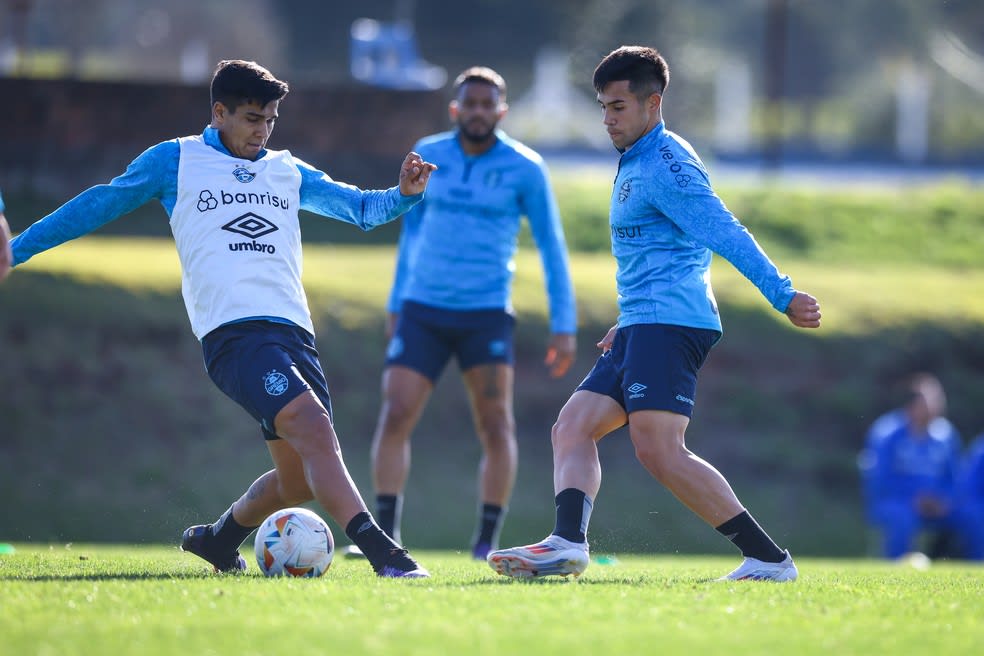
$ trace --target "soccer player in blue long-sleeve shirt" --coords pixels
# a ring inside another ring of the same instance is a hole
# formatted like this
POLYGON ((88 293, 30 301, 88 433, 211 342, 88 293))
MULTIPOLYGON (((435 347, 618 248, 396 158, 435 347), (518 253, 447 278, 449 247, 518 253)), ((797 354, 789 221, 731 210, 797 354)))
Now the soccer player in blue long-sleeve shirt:
POLYGON ((510 295, 520 218, 525 215, 541 256, 549 302, 551 336, 545 360, 555 378, 567 372, 575 353, 575 304, 562 225, 545 166, 539 155, 496 128, 507 109, 505 81, 493 70, 474 66, 458 76, 449 110, 457 129, 421 139, 413 149, 438 166, 429 186, 426 199, 405 214, 389 305, 391 332, 382 384, 383 400, 372 449, 379 524, 399 541, 402 494, 410 467, 410 435, 448 359, 456 357, 468 392, 483 454, 480 465, 478 525, 472 540, 472 555, 483 560, 495 545, 516 475, 517 455, 513 411, 513 322, 510 295))
POLYGON ((596 68, 593 81, 608 134, 621 155, 610 204, 610 228, 620 312, 618 322, 598 344, 604 353, 561 411, 553 430, 556 521, 553 533, 540 543, 491 553, 487 561, 499 573, 516 577, 580 574, 588 565, 587 529, 594 499, 600 488, 601 471, 596 442, 626 423, 640 463, 684 504, 735 544, 745 557, 741 565, 723 579, 791 581, 798 575, 789 552, 779 548, 742 506, 724 477, 711 465, 687 449, 684 438, 695 401, 697 372, 722 331, 710 281, 711 251, 724 256, 759 289, 773 307, 798 327, 813 328, 820 326, 819 304, 811 295, 795 290, 711 189, 705 167, 688 143, 665 128, 661 113, 662 98, 670 76, 665 60, 652 48, 625 45, 606 56, 596 68))
POLYGON ((257 419, 274 464, 215 523, 187 528, 182 538, 182 548, 205 559, 220 571, 239 571, 247 567, 237 548, 275 510, 316 499, 366 554, 379 576, 421 578, 429 574, 376 525, 345 467, 332 423, 330 397, 315 347, 313 326, 301 280, 299 207, 368 229, 397 218, 421 199, 434 166, 415 153, 408 154, 401 167, 398 187, 367 192, 335 181, 287 152, 265 149, 289 86, 252 61, 220 61, 211 83, 212 119, 204 133, 161 143, 142 153, 123 173, 108 184, 90 188, 20 234, 12 243, 15 266, 40 252, 87 233, 156 198, 167 211, 182 267, 182 291, 193 332, 201 340, 207 372, 216 385, 257 419))

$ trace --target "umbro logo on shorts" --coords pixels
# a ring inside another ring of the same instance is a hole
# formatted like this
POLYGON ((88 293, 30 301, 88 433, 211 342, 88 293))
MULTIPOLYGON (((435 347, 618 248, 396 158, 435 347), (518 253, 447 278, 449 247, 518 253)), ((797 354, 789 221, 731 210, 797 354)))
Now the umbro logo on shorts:
POLYGON ((644 397, 646 395, 642 393, 647 389, 647 386, 641 383, 635 382, 628 387, 627 390, 630 394, 629 398, 631 399, 644 397))

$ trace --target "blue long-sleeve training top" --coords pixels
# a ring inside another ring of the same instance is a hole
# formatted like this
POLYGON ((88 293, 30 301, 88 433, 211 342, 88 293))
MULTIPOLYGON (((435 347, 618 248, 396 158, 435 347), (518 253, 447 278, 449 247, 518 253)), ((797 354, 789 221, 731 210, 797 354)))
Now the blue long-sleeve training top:
MULTIPOLYGON (((12 240, 14 265, 22 264, 36 254, 86 234, 154 199, 159 200, 170 218, 176 201, 180 150, 179 141, 175 139, 160 143, 146 150, 129 165, 124 173, 108 183, 91 187, 36 223, 12 240)), ((401 214, 418 202, 423 195, 403 196, 398 187, 382 190, 365 190, 333 180, 326 174, 294 156, 301 179, 299 208, 355 225, 366 231, 392 219, 392 213, 401 214)), ((202 136, 206 143, 220 152, 232 156, 222 143, 217 129, 206 127, 202 136)), ((269 152, 263 149, 255 159, 260 160, 269 152)))
POLYGON ((398 313, 403 300, 407 299, 446 309, 463 310, 503 308, 511 311, 511 285, 521 216, 526 216, 541 257, 549 306, 551 331, 555 333, 574 333, 576 329, 576 308, 563 229, 544 163, 538 154, 497 130, 497 141, 489 151, 473 157, 465 154, 454 131, 433 135, 420 140, 414 148, 425 160, 438 165, 429 182, 426 198, 404 216, 393 283, 387 309, 398 313))
POLYGON ((777 311, 784 312, 795 293, 790 279, 780 273, 745 227, 737 220, 711 188, 705 167, 688 142, 670 131, 660 122, 621 156, 610 205, 610 224, 612 251, 617 263, 616 279, 620 314, 618 326, 646 323, 674 324, 721 331, 721 323, 710 281, 712 251, 722 256, 755 285, 777 311))

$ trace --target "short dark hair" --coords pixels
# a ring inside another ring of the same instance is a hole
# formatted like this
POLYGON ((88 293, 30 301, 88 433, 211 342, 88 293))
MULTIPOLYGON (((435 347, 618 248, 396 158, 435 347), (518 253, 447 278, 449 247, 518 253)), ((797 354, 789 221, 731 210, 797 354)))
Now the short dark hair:
POLYGON ((480 66, 475 66, 467 69, 457 76, 453 84, 453 92, 456 97, 460 89, 465 83, 477 82, 487 84, 498 89, 500 101, 504 101, 506 97, 507 89, 504 78, 494 70, 488 67, 480 66))
POLYGON ((281 99, 290 91, 287 83, 278 79, 269 71, 255 62, 242 60, 222 60, 217 65, 211 83, 211 103, 222 102, 233 114, 239 105, 255 102, 263 107, 272 101, 281 99))
POLYGON ((641 46, 621 46, 604 57, 595 69, 593 76, 593 86, 599 94, 611 82, 629 80, 629 90, 641 100, 655 93, 662 95, 667 87, 670 76, 668 64, 660 53, 652 48, 641 46))

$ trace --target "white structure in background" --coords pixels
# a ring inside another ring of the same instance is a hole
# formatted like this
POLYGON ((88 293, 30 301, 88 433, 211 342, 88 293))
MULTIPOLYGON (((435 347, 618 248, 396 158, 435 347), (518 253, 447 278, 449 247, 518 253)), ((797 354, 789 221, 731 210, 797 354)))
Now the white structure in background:
POLYGON ((367 84, 393 89, 406 90, 432 90, 442 88, 448 78, 444 68, 430 64, 419 56, 413 25, 407 20, 383 22, 368 18, 361 18, 354 21, 350 30, 350 71, 354 79, 367 84))
POLYGON ((183 83, 198 83, 209 80, 213 70, 213 64, 210 57, 208 44, 203 38, 193 38, 184 44, 180 53, 180 78, 183 83))
POLYGON ((750 68, 745 61, 725 58, 717 69, 715 77, 715 105, 714 138, 715 149, 722 153, 745 153, 751 145, 752 79, 750 68))
POLYGON ((924 68, 908 62, 900 69, 896 82, 896 148, 899 156, 904 162, 915 163, 925 161, 929 151, 930 95, 931 84, 930 77, 924 68))
POLYGON ((510 108, 503 122, 504 129, 514 137, 539 147, 554 147, 578 144, 606 150, 611 149, 611 144, 601 124, 602 116, 595 99, 586 96, 571 84, 569 72, 569 55, 553 48, 545 48, 538 52, 534 60, 533 80, 530 89, 514 102, 509 102, 510 108))

